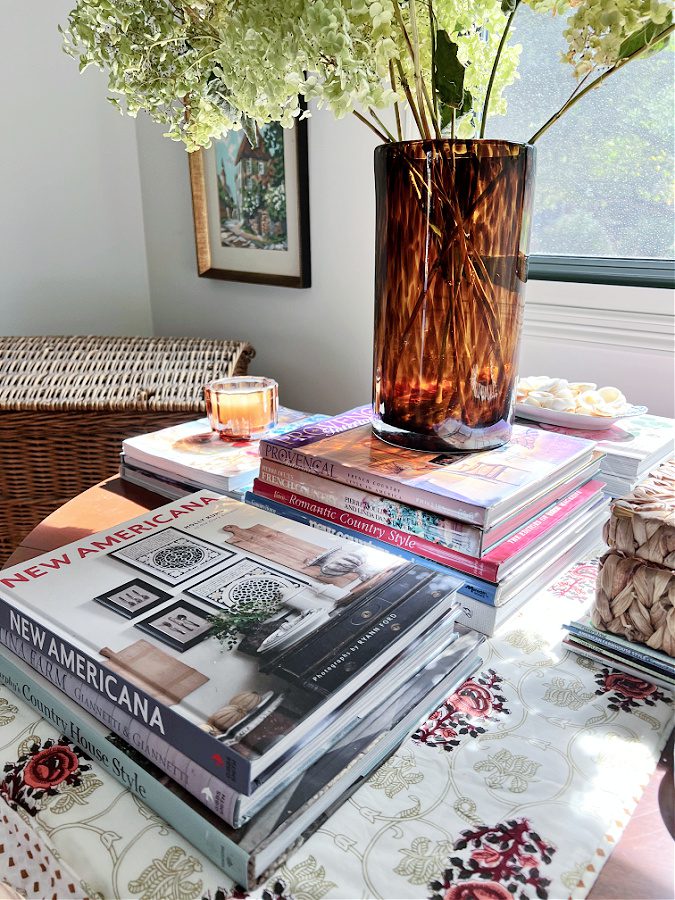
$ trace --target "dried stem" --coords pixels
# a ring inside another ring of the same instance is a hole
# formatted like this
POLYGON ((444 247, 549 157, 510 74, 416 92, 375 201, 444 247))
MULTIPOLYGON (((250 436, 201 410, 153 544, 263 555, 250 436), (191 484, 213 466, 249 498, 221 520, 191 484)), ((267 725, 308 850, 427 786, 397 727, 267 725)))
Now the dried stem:
POLYGON ((371 116, 387 136, 387 139, 392 142, 396 141, 395 137, 382 121, 375 110, 369 106, 368 111, 371 116))
MULTIPOLYGON (((398 142, 403 140, 403 134, 398 100, 395 100, 394 107, 398 142)), ((396 87, 396 81, 393 62, 391 59, 389 62, 389 73, 392 90, 398 95, 396 87)))
POLYGON ((390 141, 388 137, 383 133, 376 128, 370 121, 357 111, 353 110, 353 115, 357 118, 362 122, 381 139, 385 143, 389 143, 390 141))

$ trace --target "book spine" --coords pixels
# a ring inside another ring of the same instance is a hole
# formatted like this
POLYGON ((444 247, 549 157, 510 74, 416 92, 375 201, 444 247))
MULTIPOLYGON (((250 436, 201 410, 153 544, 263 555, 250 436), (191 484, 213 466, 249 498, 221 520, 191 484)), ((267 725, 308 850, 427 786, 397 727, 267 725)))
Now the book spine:
POLYGON ((372 423, 372 410, 369 405, 355 408, 337 416, 326 418, 319 422, 310 422, 288 431, 286 434, 263 439, 262 443, 290 448, 296 448, 306 446, 328 437, 343 433, 357 427, 372 423))
POLYGON ((528 524, 487 554, 484 559, 495 564, 498 570, 500 565, 525 552, 548 535, 554 528, 562 523, 571 515, 589 502, 591 498, 601 494, 603 485, 598 481, 589 481, 582 487, 572 492, 547 509, 544 513, 531 520, 528 524))
MULTIPOLYGON (((327 532, 338 537, 345 537, 358 543, 363 543, 380 548, 406 559, 447 574, 448 566, 430 560, 426 560, 400 546, 386 544, 369 534, 357 532, 342 525, 322 519, 249 491, 245 496, 245 502, 257 508, 327 532)), ((462 585, 458 589, 458 594, 463 595, 459 602, 464 602, 464 597, 469 598, 483 605, 494 605, 499 595, 499 586, 461 572, 462 585)), ((461 623, 472 625, 459 619, 461 623)))
POLYGON ((354 513, 345 511, 330 505, 256 479, 253 488, 254 493, 293 508, 299 509, 324 520, 342 525, 361 534, 370 534, 386 545, 404 548, 423 560, 430 560, 458 571, 494 582, 498 581, 499 563, 466 555, 387 525, 372 521, 354 513))
POLYGON ((12 662, 10 653, 0 653, 0 680, 18 696, 33 707, 61 733, 83 749, 93 760, 136 796, 239 884, 247 884, 248 854, 223 832, 150 772, 133 759, 134 751, 112 743, 103 728, 59 698, 58 691, 52 692, 12 662))
POLYGON ((176 749, 238 792, 248 794, 252 792, 249 762, 162 702, 102 663, 89 653, 54 632, 37 619, 16 608, 0 593, 0 628, 19 636, 48 658, 59 662, 82 684, 89 684, 102 698, 107 698, 127 711, 131 717, 162 737, 176 749))
POLYGON ((671 670, 659 660, 646 653, 641 652, 639 649, 630 647, 623 644, 618 644, 610 639, 575 623, 565 624, 564 628, 574 635, 600 645, 609 650, 615 651, 619 651, 635 660, 655 667, 661 669, 668 674, 673 674, 671 670))
POLYGON ((358 514, 366 519, 410 533, 471 557, 480 557, 482 548, 483 532, 475 526, 422 510, 396 500, 372 494, 339 482, 331 481, 266 459, 261 461, 259 480, 269 485, 300 494, 313 500, 333 506, 343 511, 358 514))
POLYGON ((137 752, 141 753, 151 764, 159 768, 182 788, 191 794, 200 802, 208 806, 213 813, 229 825, 236 828, 242 824, 239 818, 239 803, 241 795, 195 764, 187 757, 86 684, 82 684, 60 665, 36 651, 30 644, 15 634, 0 628, 0 642, 13 654, 35 670, 38 676, 50 682, 60 693, 64 694, 88 715, 93 717, 101 723, 98 727, 104 727, 119 736, 137 752))

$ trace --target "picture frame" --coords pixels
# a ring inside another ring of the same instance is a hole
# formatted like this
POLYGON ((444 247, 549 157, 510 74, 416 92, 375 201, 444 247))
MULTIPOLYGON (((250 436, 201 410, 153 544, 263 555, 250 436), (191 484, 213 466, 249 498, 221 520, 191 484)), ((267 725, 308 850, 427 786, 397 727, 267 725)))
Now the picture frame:
POLYGON ((211 148, 189 153, 189 164, 198 273, 200 277, 307 289, 311 284, 307 125, 306 120, 301 120, 290 129, 284 129, 277 123, 271 123, 258 130, 258 144, 253 147, 244 131, 229 132, 224 138, 213 141, 211 148))
POLYGON ((173 605, 153 614, 147 618, 134 623, 135 627, 175 650, 182 653, 200 643, 211 635, 214 626, 209 619, 210 614, 204 610, 184 600, 180 599, 173 605))
POLYGON ((172 595, 138 577, 121 585, 115 587, 93 598, 93 600, 119 615, 129 619, 134 619, 163 603, 172 599, 172 595))
POLYGON ((217 566, 236 555, 234 550, 216 545, 199 537, 187 533, 173 526, 169 526, 150 535, 145 535, 110 552, 109 557, 135 570, 139 571, 172 587, 177 586, 217 566))

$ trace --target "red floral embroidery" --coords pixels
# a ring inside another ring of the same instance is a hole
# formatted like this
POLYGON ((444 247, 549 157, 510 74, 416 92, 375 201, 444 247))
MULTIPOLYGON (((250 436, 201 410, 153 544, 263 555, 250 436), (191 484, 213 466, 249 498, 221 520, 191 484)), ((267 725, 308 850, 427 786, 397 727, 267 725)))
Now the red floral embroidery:
POLYGON ((509 710, 505 707, 506 698, 499 692, 502 682, 502 678, 490 669, 473 678, 469 679, 434 712, 413 735, 413 739, 419 743, 440 747, 448 751, 459 745, 464 734, 475 738, 486 731, 485 724, 497 720, 500 715, 509 715, 509 710))
POLYGON ((29 786, 33 788, 46 790, 59 784, 77 770, 80 764, 77 755, 65 745, 54 745, 35 754, 25 766, 23 774, 24 780, 29 786))
POLYGON ((628 712, 642 704, 655 707, 657 700, 668 704, 672 703, 672 699, 653 684, 631 675, 613 670, 608 667, 604 667, 594 676, 599 688, 594 692, 598 695, 608 695, 608 708, 614 710, 622 710, 628 712))
POLYGON ((555 849, 536 833, 527 819, 505 821, 493 827, 485 826, 463 831, 454 845, 448 867, 440 878, 431 883, 432 900, 519 900, 528 900, 532 897, 531 888, 540 900, 547 900, 550 880, 541 875, 541 867, 550 863, 555 849))
POLYGON ((556 595, 584 602, 588 601, 594 593, 597 579, 598 559, 580 563, 567 571, 562 577, 549 587, 550 592, 556 595))
POLYGON ((443 900, 512 900, 512 894, 498 883, 482 881, 484 882, 466 882, 450 888, 443 896, 443 900))
POLYGON ((58 741, 49 739, 40 744, 36 743, 15 761, 5 764, 0 785, 0 795, 15 809, 21 808, 35 816, 42 806, 45 797, 57 795, 66 786, 80 786, 82 779, 82 775, 90 770, 91 766, 86 762, 89 758, 83 751, 70 745, 66 738, 62 738, 58 741))

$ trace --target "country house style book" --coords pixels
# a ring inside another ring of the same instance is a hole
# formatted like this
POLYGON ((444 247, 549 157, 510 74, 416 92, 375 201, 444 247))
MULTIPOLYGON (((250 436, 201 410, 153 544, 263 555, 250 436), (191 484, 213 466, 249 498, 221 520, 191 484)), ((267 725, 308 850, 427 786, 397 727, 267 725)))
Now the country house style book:
MULTIPOLYGON (((122 445, 123 463, 133 469, 170 477, 193 486, 194 491, 203 487, 225 492, 234 491, 249 485, 257 473, 259 466, 258 441, 225 442, 211 429, 207 417, 172 426, 156 431, 125 439, 122 445)), ((270 436, 280 435, 300 425, 308 425, 326 418, 322 415, 309 415, 303 412, 281 407, 279 411, 278 424, 269 431, 270 436)))
MULTIPOLYGON (((0 572, 0 628, 20 638, 200 766, 237 791, 250 795, 273 766, 303 743, 322 740, 321 728, 330 714, 354 724, 348 701, 387 667, 389 684, 396 684, 396 659, 454 611, 459 578, 264 512, 205 490, 168 504, 128 522, 0 572)), ((103 719, 105 712, 92 706, 88 710, 103 719)))
POLYGON ((485 528, 493 526, 509 516, 513 510, 550 491, 551 482, 563 481, 592 458, 595 444, 583 439, 516 425, 510 442, 500 448, 462 455, 425 452, 390 446, 372 434, 370 407, 364 406, 329 419, 290 431, 284 435, 263 439, 260 443, 260 456, 291 468, 343 483, 426 510, 485 528))

